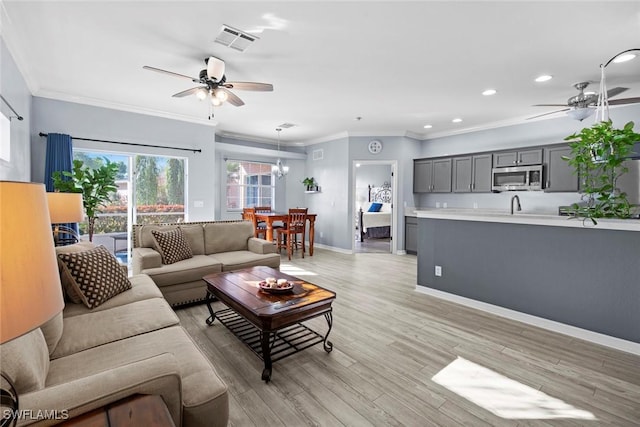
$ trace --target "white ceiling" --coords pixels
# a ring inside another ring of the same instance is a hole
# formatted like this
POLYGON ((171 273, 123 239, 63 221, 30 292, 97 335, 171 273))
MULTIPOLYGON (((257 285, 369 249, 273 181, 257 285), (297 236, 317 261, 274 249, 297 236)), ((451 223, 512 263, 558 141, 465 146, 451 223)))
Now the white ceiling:
MULTIPOLYGON (((34 95, 212 124, 218 134, 241 135, 249 139, 277 140, 276 127, 286 121, 298 125, 281 133, 283 143, 310 142, 347 132, 353 135, 410 135, 425 138, 514 123, 555 108, 531 106, 540 103, 561 103, 577 93, 571 84, 592 79, 591 89, 598 91, 599 65, 623 50, 640 47, 640 1, 472 1, 354 2, 186 1, 31 1, 3 0, 2 35, 34 95), (196 77, 210 54, 226 60, 228 81, 272 82, 275 92, 235 92, 247 105, 216 108, 214 120, 208 121, 209 105, 192 97, 174 98, 170 95, 194 86, 191 82, 142 69, 148 65, 196 77), (242 53, 212 42, 224 24, 251 32, 261 38, 242 53), (543 73, 555 76, 549 83, 535 83, 533 79, 543 73), (490 97, 480 95, 486 88, 495 88, 499 93, 490 97), (464 120, 460 124, 450 122, 456 116, 464 120)), ((607 67, 607 85, 631 88, 617 98, 640 97, 640 57, 633 61, 607 67)))

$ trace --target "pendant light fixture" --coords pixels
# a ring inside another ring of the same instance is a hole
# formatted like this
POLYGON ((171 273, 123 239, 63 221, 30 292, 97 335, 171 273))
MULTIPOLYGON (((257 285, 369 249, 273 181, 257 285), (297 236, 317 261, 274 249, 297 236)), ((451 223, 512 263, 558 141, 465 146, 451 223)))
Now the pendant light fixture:
POLYGON ((289 167, 284 165, 283 164, 280 158, 280 132, 283 130, 280 128, 275 128, 278 133, 278 158, 275 165, 272 166, 272 173, 279 179, 287 175, 288 171, 289 171, 289 167))

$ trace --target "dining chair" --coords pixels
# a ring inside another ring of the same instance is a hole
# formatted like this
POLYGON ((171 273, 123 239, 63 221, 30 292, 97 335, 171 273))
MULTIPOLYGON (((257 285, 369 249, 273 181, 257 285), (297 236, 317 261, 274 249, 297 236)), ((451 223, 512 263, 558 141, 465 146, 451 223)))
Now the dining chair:
POLYGON ((277 230, 278 236, 278 250, 280 251, 283 245, 286 245, 289 261, 291 258, 295 246, 296 250, 299 244, 302 251, 302 256, 304 259, 305 249, 305 240, 307 216, 308 208, 291 208, 288 212, 288 218, 285 227, 277 230), (301 235, 300 241, 298 241, 298 235, 301 235))
POLYGON ((243 208, 242 219, 246 221, 250 221, 254 227, 254 237, 266 239, 266 227, 259 225, 255 213, 256 212, 255 208, 243 208))

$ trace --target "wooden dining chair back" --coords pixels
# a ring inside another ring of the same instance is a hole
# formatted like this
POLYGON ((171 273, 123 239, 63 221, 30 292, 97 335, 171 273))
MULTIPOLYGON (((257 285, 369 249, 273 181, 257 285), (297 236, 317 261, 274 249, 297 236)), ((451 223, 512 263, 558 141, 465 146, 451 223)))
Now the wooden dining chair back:
POLYGON ((246 221, 250 221, 254 227, 254 236, 258 238, 266 238, 266 228, 259 225, 257 219, 255 215, 256 211, 255 208, 243 208, 242 218, 246 221))
POLYGON ((308 208, 291 208, 288 212, 288 218, 284 228, 278 230, 278 249, 280 250, 283 245, 286 245, 289 260, 290 260, 294 249, 300 246, 302 250, 302 256, 304 259, 305 251, 305 240, 307 216, 308 208), (298 242, 298 235, 302 236, 298 242))
POLYGON ((255 208, 254 206, 255 212, 272 212, 272 210, 271 206, 256 206, 255 208))

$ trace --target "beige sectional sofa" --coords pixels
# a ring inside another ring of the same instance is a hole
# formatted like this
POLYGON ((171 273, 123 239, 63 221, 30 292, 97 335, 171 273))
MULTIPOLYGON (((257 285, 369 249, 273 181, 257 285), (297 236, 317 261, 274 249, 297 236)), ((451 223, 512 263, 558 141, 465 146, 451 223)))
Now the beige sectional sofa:
POLYGON ((253 223, 246 221, 212 221, 208 222, 176 223, 157 225, 135 225, 133 231, 132 269, 134 274, 147 274, 157 285, 167 301, 174 306, 205 300, 206 288, 202 277, 211 273, 240 269, 255 266, 267 266, 278 269, 280 265, 280 256, 272 242, 254 237, 253 223), (181 228, 194 257, 169 264, 162 264, 162 257, 152 232, 154 230, 166 231, 181 228))
MULTIPOLYGON (((82 304, 67 302, 62 312, 40 328, 0 346, 1 370, 13 379, 20 401, 20 410, 37 412, 55 410, 73 417, 101 407, 137 393, 161 395, 177 427, 227 426, 229 405, 227 387, 214 368, 181 326, 178 318, 150 277, 143 274, 130 277, 132 288, 112 297, 101 305, 91 309, 82 304)), ((56 249, 59 253, 88 250, 93 244, 85 242, 56 249)), ((17 425, 50 425, 60 421, 22 419, 17 425)))

